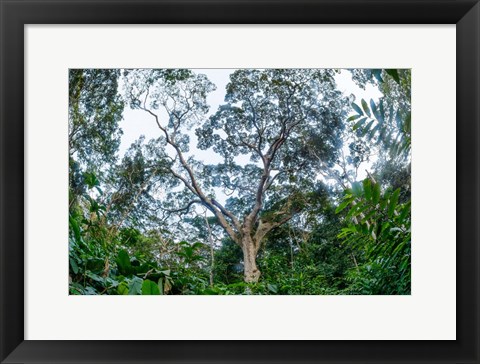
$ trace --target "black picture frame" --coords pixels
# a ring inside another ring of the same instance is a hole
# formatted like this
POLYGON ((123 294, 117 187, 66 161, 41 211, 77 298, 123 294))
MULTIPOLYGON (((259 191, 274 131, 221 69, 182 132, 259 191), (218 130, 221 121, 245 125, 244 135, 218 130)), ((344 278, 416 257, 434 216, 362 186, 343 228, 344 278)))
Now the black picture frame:
POLYGON ((373 363, 479 363, 479 206, 480 44, 480 5, 478 0, 340 0, 223 0, 123 0, 76 0, 0 0, 1 29, 0 170, 0 248, 1 266, 0 359, 2 363, 123 363, 144 362, 175 363, 208 363, 212 362, 233 363, 373 363), (456 24, 457 96, 456 100, 457 192, 457 271, 457 340, 449 341, 123 341, 24 341, 24 138, 24 24, 154 24, 158 23, 210 24, 219 23, 269 24, 456 24))

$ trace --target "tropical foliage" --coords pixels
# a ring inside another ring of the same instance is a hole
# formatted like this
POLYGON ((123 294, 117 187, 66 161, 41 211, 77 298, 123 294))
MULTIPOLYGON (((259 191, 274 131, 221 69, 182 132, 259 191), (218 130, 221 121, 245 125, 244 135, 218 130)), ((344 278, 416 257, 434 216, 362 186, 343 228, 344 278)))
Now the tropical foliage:
POLYGON ((209 95, 217 89, 205 74, 183 69, 70 70, 69 72, 69 293, 76 295, 258 294, 330 295, 373 294, 411 294, 411 211, 410 192, 411 118, 410 95, 411 75, 409 70, 257 69, 232 70, 224 95, 224 103, 215 109, 210 106, 209 95), (127 109, 142 116, 157 128, 158 133, 149 139, 142 135, 121 154, 122 120, 127 109), (349 75, 359 87, 377 89, 382 97, 366 101, 341 92, 336 84, 339 73, 349 75))

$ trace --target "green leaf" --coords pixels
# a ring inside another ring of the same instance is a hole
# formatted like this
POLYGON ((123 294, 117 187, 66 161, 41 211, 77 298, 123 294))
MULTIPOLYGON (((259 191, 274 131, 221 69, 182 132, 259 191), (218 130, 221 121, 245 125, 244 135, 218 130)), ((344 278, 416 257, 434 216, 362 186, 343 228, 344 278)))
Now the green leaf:
POLYGON ((385 116, 385 112, 383 102, 383 100, 381 100, 379 104, 379 112, 378 119, 379 123, 383 124, 384 122, 385 116))
POLYGON ((372 128, 369 134, 369 139, 372 139, 376 133, 380 128, 380 124, 378 124, 373 128, 372 128))
POLYGON ((379 108, 379 105, 375 104, 375 103, 372 98, 370 101, 370 106, 373 114, 375 118, 378 122, 379 124, 383 123, 383 117, 379 108))
POLYGON ((378 183, 374 183, 373 186, 372 197, 372 201, 375 205, 376 204, 379 202, 381 189, 380 190, 380 186, 378 183))
MULTIPOLYGON (((366 210, 370 208, 371 207, 367 204, 366 204, 360 208, 356 211, 356 214, 359 215, 363 214, 366 210)), ((364 222, 364 220, 361 221, 364 222)))
POLYGON ((354 125, 352 129, 355 130, 362 126, 365 122, 367 119, 368 118, 364 117, 360 119, 359 119, 354 125))
POLYGON ((155 283, 149 280, 144 280, 142 286, 141 291, 142 289, 142 295, 160 295, 160 291, 159 286, 155 283))
POLYGON ((352 207, 346 216, 347 219, 358 215, 358 211, 362 208, 362 204, 360 203, 357 204, 353 206, 352 207))
POLYGON ((365 215, 365 219, 363 220, 368 221, 372 218, 372 215, 373 217, 376 213, 377 215, 377 210, 372 210, 365 215))
POLYGON ((133 278, 128 285, 128 294, 131 295, 140 295, 142 291, 143 281, 144 280, 138 277, 133 277, 133 278))
POLYGON ((267 286, 268 290, 273 293, 275 294, 278 293, 278 287, 274 284, 270 284, 270 282, 267 286))
POLYGON ((387 230, 390 226, 390 224, 388 221, 384 223, 381 226, 381 232, 379 233, 382 233, 387 230))
POLYGON ((363 115, 363 111, 362 110, 357 104, 353 103, 352 102, 352 107, 359 115, 363 115))
POLYGON ((70 227, 74 234, 75 241, 80 242, 81 240, 81 235, 80 228, 77 221, 71 216, 69 216, 69 219, 70 227))
POLYGON ((360 117, 362 115, 354 115, 350 116, 348 119, 347 117, 347 122, 353 121, 354 120, 360 117))
POLYGON ((385 197, 381 199, 380 200, 380 209, 383 210, 384 210, 387 205, 388 199, 389 198, 385 197))
POLYGON ((79 270, 78 266, 74 259, 70 258, 69 261, 70 261, 70 265, 74 274, 77 274, 79 270))
POLYGON ((393 192, 393 193, 390 199, 388 207, 388 216, 391 218, 393 216, 395 209, 396 208, 400 192, 400 187, 393 192))
POLYGON ((340 234, 338 234, 339 239, 340 238, 343 238, 347 236, 357 232, 356 225, 352 225, 346 228, 342 228, 340 234))
POLYGON ((120 272, 123 274, 128 276, 128 275, 132 274, 133 270, 128 253, 124 250, 120 250, 117 256, 116 261, 117 264, 120 272))
POLYGON ((400 81, 397 69, 385 69, 386 73, 392 77, 399 85, 400 81))
POLYGON ((87 271, 86 276, 95 281, 99 282, 103 284, 105 281, 105 279, 103 277, 96 274, 92 272, 88 272, 87 271))
POLYGON ((117 291, 119 295, 128 295, 129 288, 128 290, 128 284, 125 282, 121 282, 118 286, 117 291))
POLYGON ((375 117, 377 118, 378 110, 377 106, 373 100, 374 99, 370 99, 370 107, 375 117))
POLYGON ((360 182, 353 182, 352 185, 352 190, 354 194, 356 197, 360 197, 362 194, 362 186, 360 182))
POLYGON ((372 190, 371 181, 369 178, 365 178, 367 179, 363 180, 363 188, 365 193, 365 197, 367 200, 371 200, 372 194, 372 190))
POLYGON ((374 122, 372 119, 365 127, 362 132, 363 137, 364 136, 370 131, 371 127, 374 122))
POLYGON ((99 181, 94 173, 89 172, 85 172, 83 175, 85 184, 87 185, 89 189, 91 189, 96 186, 99 186, 99 181))
POLYGON ((106 277, 104 281, 106 285, 110 286, 112 288, 116 287, 120 284, 119 283, 118 281, 108 277, 106 277))
POLYGON ((201 248, 205 248, 206 246, 206 245, 200 242, 196 242, 192 244, 192 248, 194 249, 201 248))
POLYGON ((337 214, 345 209, 351 202, 350 198, 349 200, 348 198, 347 200, 345 200, 336 208, 335 213, 337 213, 337 214))
POLYGON ((368 116, 369 117, 371 117, 371 113, 367 103, 363 98, 361 101, 362 107, 365 112, 368 116))
POLYGON ((403 207, 402 211, 399 217, 399 221, 403 223, 408 214, 410 213, 411 209, 411 204, 409 200, 403 207))

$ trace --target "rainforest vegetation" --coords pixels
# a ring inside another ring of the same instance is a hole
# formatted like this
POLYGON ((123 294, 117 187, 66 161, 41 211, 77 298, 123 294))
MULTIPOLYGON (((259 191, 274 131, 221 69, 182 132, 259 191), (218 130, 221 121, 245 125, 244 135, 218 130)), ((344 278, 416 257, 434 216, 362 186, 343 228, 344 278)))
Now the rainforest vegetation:
POLYGON ((247 69, 231 70, 221 106, 210 107, 209 96, 217 86, 198 70, 178 69, 70 69, 69 75, 69 294, 76 295, 226 295, 238 294, 312 295, 409 295, 411 288, 411 101, 411 71, 404 69, 247 69), (141 135, 121 153, 122 126, 127 110, 139 112, 155 127, 156 135, 141 135), (377 99, 362 99, 339 90, 335 78, 344 73, 360 88, 375 87, 382 96, 377 99))

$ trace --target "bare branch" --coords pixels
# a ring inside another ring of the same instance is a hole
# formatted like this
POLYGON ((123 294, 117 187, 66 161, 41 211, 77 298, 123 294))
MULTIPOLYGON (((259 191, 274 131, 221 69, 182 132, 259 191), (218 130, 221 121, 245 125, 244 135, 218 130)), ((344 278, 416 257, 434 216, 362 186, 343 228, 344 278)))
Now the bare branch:
POLYGON ((259 244, 264 237, 273 229, 286 223, 298 212, 298 208, 292 208, 292 198, 288 198, 286 202, 283 207, 279 210, 272 214, 276 217, 270 221, 259 220, 259 224, 257 228, 254 236, 254 240, 259 244), (275 218, 280 218, 276 221, 275 218))
POLYGON ((230 218, 230 219, 234 224, 235 227, 239 232, 241 228, 241 225, 238 219, 228 210, 224 207, 218 202, 214 199, 212 198, 211 200, 214 205, 218 208, 219 208, 221 212, 225 215, 230 218))
MULTIPOLYGON (((233 228, 228 222, 225 217, 224 212, 228 212, 227 216, 229 215, 234 216, 224 208, 221 209, 217 206, 221 206, 218 202, 215 204, 205 195, 197 181, 191 167, 187 162, 180 148, 170 136, 166 128, 162 127, 156 114, 150 110, 144 107, 139 107, 153 116, 160 130, 164 133, 167 143, 174 148, 179 159, 179 161, 183 168, 188 174, 190 181, 172 169, 169 170, 176 178, 180 179, 189 190, 200 198, 202 202, 217 218, 221 226, 234 241, 241 246, 241 240, 233 228)), ((235 228, 239 228, 240 224, 236 221, 235 228)))
POLYGON ((260 245, 263 239, 269 232, 275 228, 280 226, 292 219, 295 213, 291 211, 291 213, 285 215, 284 217, 277 221, 273 222, 265 222, 262 220, 260 220, 254 236, 254 241, 258 244, 256 245, 260 245))
POLYGON ((196 203, 201 204, 203 204, 201 200, 192 200, 184 207, 176 209, 169 209, 163 208, 161 209, 167 212, 172 213, 182 212, 182 214, 187 214, 189 211, 192 205, 196 203))
POLYGON ((240 237, 238 233, 234 231, 234 230, 231 225, 227 222, 224 216, 219 209, 213 207, 213 211, 212 209, 210 209, 214 214, 217 218, 220 224, 234 242, 236 243, 241 247, 243 246, 242 245, 240 237))

